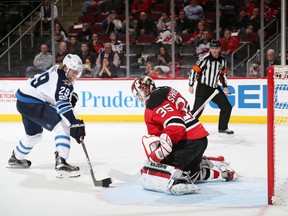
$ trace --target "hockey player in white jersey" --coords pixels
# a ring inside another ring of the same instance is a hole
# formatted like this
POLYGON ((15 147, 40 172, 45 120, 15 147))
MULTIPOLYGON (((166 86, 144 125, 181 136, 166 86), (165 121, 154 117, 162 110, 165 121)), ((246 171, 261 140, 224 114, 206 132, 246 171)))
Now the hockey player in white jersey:
POLYGON ((26 136, 21 139, 14 149, 8 163, 10 167, 19 168, 29 168, 31 165, 31 161, 25 158, 30 152, 36 144, 40 142, 42 137, 43 129, 44 128, 55 133, 55 145, 56 149, 55 156, 56 160, 55 165, 55 169, 57 172, 57 177, 61 178, 65 176, 74 177, 80 176, 79 167, 70 165, 66 161, 69 155, 70 147, 70 135, 80 144, 85 135, 85 125, 83 120, 78 119, 73 109, 78 98, 74 91, 73 85, 76 79, 81 76, 83 65, 79 56, 71 54, 67 54, 63 60, 63 67, 56 65, 52 67, 47 71, 43 73, 35 75, 27 80, 24 86, 19 88, 16 94, 17 102, 16 104, 18 112, 21 114, 26 136))

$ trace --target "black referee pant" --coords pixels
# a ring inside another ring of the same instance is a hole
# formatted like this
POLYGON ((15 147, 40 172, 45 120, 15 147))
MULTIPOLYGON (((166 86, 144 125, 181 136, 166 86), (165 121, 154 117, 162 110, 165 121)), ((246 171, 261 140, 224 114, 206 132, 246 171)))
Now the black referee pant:
MULTIPOLYGON (((219 92, 212 100, 215 104, 217 104, 220 109, 220 114, 218 124, 218 130, 224 130, 228 129, 228 124, 230 119, 232 108, 232 107, 225 94, 219 85, 217 88, 219 92)), ((215 90, 215 88, 213 88, 204 84, 198 83, 196 89, 195 96, 195 100, 193 109, 192 114, 196 112, 201 105, 206 101, 215 90)), ((196 116, 194 117, 198 118, 200 117, 204 109, 202 109, 202 111, 196 116)))

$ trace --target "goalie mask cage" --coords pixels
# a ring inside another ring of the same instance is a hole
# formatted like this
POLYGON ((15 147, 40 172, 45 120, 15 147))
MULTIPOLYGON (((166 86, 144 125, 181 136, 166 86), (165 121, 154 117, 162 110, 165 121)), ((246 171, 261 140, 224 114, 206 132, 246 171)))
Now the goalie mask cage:
POLYGON ((274 205, 288 205, 288 65, 280 66, 282 65, 275 65, 268 68, 268 90, 267 94, 268 98, 267 117, 267 142, 268 146, 267 150, 268 154, 268 203, 274 205))

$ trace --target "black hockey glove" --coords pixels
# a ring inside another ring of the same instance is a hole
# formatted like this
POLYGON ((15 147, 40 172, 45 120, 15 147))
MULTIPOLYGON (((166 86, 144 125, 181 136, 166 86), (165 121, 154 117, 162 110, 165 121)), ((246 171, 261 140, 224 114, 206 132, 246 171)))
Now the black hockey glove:
POLYGON ((74 92, 72 93, 71 104, 74 108, 75 107, 78 100, 78 94, 74 92))
POLYGON ((75 123, 70 126, 70 134, 80 145, 82 138, 83 140, 86 134, 85 129, 85 125, 83 121, 84 120, 76 119, 75 123))

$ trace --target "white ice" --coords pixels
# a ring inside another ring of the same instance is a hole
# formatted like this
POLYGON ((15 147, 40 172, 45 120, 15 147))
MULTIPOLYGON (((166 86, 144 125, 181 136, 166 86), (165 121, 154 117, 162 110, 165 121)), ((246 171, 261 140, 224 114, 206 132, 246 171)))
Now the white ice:
POLYGON ((53 133, 45 131, 42 142, 35 146, 27 158, 32 161, 31 169, 16 169, 6 168, 7 162, 11 155, 12 150, 24 133, 24 129, 21 123, 0 123, 1 131, 0 156, 0 216, 7 216, 85 216, 111 216, 115 215, 130 216, 144 216, 195 215, 199 216, 222 215, 242 215, 253 216, 288 215, 288 207, 274 206, 267 206, 267 162, 266 125, 248 124, 231 124, 230 128, 235 130, 235 135, 231 137, 219 136, 216 124, 204 124, 210 133, 208 146, 205 155, 210 156, 223 155, 230 164, 241 176, 238 181, 218 183, 199 184, 200 190, 197 194, 182 196, 173 196, 144 190, 135 182, 135 177, 142 165, 145 158, 141 143, 141 136, 147 133, 144 123, 86 123, 87 135, 85 139, 85 144, 97 179, 101 179, 113 174, 113 182, 109 188, 94 187, 84 152, 80 145, 73 140, 69 159, 69 163, 80 166, 81 172, 81 177, 72 179, 59 179, 55 178, 53 133), (122 181, 115 175, 115 171, 120 171, 125 174, 134 176, 134 180, 128 183, 122 181))

